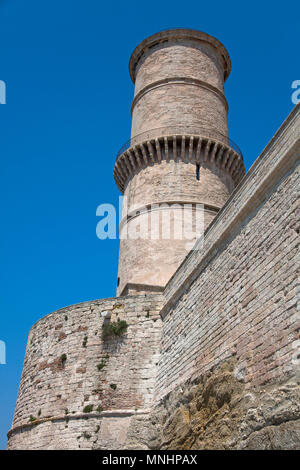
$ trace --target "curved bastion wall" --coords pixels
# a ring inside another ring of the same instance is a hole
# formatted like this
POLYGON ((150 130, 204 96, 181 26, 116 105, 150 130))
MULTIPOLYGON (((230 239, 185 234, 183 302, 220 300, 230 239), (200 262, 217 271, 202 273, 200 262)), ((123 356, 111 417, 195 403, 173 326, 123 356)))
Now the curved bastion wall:
POLYGON ((63 308, 44 317, 33 326, 29 334, 24 364, 15 413, 12 427, 8 434, 8 449, 77 449, 146 448, 145 440, 150 438, 143 434, 152 402, 157 366, 161 333, 161 320, 159 314, 161 306, 161 296, 154 294, 92 301, 63 308), (118 318, 127 322, 128 326, 126 333, 120 337, 102 340, 102 326, 104 322, 116 322, 118 318))

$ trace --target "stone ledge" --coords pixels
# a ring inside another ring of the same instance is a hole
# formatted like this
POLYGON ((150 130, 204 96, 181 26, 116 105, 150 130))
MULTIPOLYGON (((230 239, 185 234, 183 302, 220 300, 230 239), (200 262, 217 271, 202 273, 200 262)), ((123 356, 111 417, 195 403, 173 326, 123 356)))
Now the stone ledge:
POLYGON ((224 94, 217 88, 208 83, 201 80, 192 78, 184 77, 171 77, 173 78, 168 78, 157 81, 150 84, 146 86, 141 90, 137 93, 133 100, 131 107, 131 115, 133 112, 133 110, 138 101, 147 93, 155 89, 159 88, 163 86, 167 86, 175 84, 176 85, 184 85, 197 86, 213 93, 219 97, 222 101, 225 106, 227 113, 228 111, 228 103, 224 94))
POLYGON ((121 297, 123 298, 128 295, 127 293, 129 290, 138 291, 145 291, 148 293, 146 294, 142 293, 142 294, 135 293, 133 294, 129 294, 134 296, 145 295, 152 294, 162 294, 164 290, 164 287, 156 285, 143 284, 135 283, 127 283, 122 290, 118 298, 121 297))
POLYGON ((175 207, 178 209, 182 209, 186 205, 192 206, 195 211, 200 205, 203 210, 207 212, 211 212, 215 215, 220 211, 221 207, 219 207, 207 204, 200 201, 178 200, 167 200, 154 203, 147 204, 140 206, 133 206, 130 211, 123 217, 119 225, 119 233, 122 230, 124 225, 132 220, 137 217, 144 214, 150 214, 151 212, 165 210, 169 207, 172 211, 175 207))
POLYGON ((117 410, 106 410, 99 413, 83 413, 72 415, 67 414, 55 416, 45 418, 37 419, 31 422, 18 425, 12 428, 8 431, 7 435, 8 439, 11 435, 20 430, 31 428, 40 424, 48 422, 60 421, 64 420, 87 419, 92 418, 115 417, 124 417, 136 415, 140 415, 149 414, 151 410, 147 409, 136 410, 128 409, 121 410, 115 409, 117 410))

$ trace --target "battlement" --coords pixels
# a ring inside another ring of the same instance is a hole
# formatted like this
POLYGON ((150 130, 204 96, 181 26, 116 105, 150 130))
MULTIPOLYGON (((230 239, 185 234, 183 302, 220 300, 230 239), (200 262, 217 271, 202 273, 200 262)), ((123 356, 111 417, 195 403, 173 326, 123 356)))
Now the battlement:
MULTIPOLYGON (((196 130, 196 133, 188 134, 182 133, 169 135, 173 128, 160 131, 163 135, 159 137, 151 139, 151 131, 131 139, 129 148, 119 155, 114 168, 114 177, 117 185, 121 192, 125 190, 128 180, 137 172, 148 166, 155 164, 159 164, 162 160, 168 161, 172 158, 175 162, 179 160, 187 163, 191 163, 196 165, 213 163, 218 168, 230 174, 236 186, 245 174, 245 170, 241 152, 235 144, 226 137, 208 129, 196 130), (144 141, 141 140, 147 135, 148 139, 144 141)), ((178 127, 175 131, 179 132, 178 127)))

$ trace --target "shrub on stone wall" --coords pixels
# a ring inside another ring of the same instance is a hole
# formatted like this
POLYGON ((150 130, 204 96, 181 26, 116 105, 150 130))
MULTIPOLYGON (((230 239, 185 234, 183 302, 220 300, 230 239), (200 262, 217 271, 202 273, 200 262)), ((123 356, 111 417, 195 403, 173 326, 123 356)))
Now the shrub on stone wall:
POLYGON ((89 413, 93 411, 93 405, 86 405, 83 410, 84 413, 89 413))
POLYGON ((105 367, 106 363, 106 362, 102 360, 98 365, 97 363, 97 369, 100 371, 105 367))
POLYGON ((106 339, 113 336, 121 336, 126 332, 128 325, 126 321, 124 320, 119 320, 119 318, 116 322, 104 323, 102 326, 102 339, 106 339))

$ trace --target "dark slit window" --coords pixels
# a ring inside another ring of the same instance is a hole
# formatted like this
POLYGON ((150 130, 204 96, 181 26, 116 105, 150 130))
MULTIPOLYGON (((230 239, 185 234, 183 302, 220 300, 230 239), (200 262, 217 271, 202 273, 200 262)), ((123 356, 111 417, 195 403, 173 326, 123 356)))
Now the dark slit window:
POLYGON ((196 164, 196 178, 199 182, 200 178, 200 165, 198 164, 196 164))

